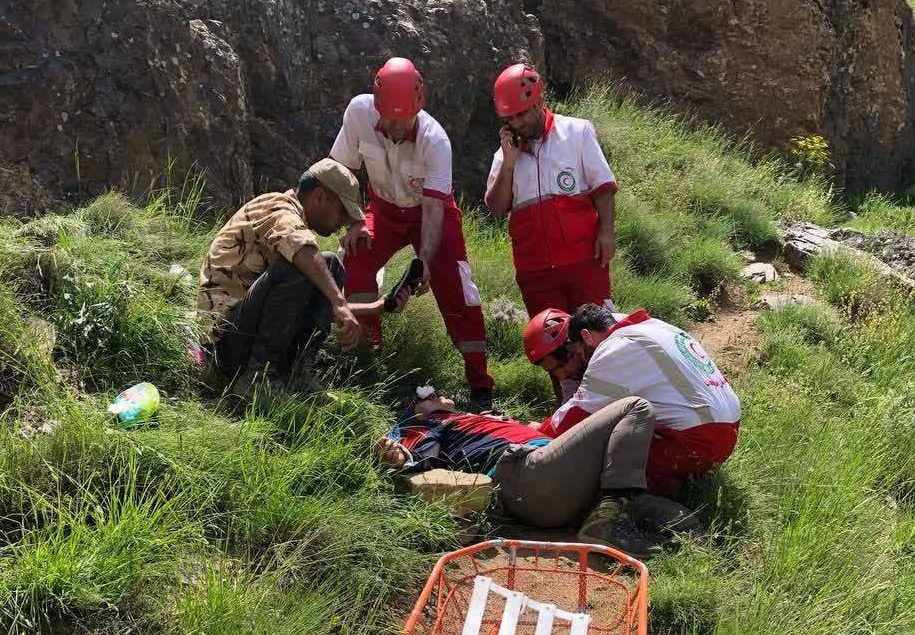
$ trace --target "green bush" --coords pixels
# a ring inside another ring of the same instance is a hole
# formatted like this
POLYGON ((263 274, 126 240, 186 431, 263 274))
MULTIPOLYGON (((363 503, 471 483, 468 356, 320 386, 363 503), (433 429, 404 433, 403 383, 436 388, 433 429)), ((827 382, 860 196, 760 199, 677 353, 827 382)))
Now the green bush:
POLYGON ((735 202, 727 211, 733 225, 733 239, 736 245, 753 250, 759 250, 769 247, 778 241, 778 231, 770 215, 762 203, 747 200, 735 202))
POLYGON ((702 294, 707 294, 727 283, 736 281, 739 275, 741 265, 739 257, 725 244, 710 238, 699 238, 681 247, 676 256, 678 270, 693 289, 702 294))
POLYGON ((58 329, 58 349, 62 358, 76 366, 81 377, 99 387, 126 387, 126 383, 155 378, 164 388, 178 386, 186 380, 191 361, 187 351, 186 319, 183 310, 142 288, 134 288, 116 263, 103 277, 72 275, 64 276, 55 291, 55 303, 52 318, 58 329))
POLYGON ((123 237, 136 232, 139 228, 139 211, 122 195, 116 192, 110 192, 99 197, 79 212, 79 216, 91 234, 108 238, 117 237, 123 237))
POLYGON ((886 307, 888 300, 896 295, 893 285, 888 279, 880 274, 869 263, 861 263, 849 255, 818 255, 809 266, 808 275, 819 283, 829 303, 842 307, 854 319, 859 319, 870 314, 883 311, 886 307))

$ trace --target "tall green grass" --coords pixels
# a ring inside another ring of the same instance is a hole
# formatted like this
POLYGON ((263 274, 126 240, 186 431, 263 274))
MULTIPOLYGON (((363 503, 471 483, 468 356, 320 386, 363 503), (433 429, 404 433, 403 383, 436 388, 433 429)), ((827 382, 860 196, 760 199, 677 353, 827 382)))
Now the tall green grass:
MULTIPOLYGON (((431 296, 412 300, 403 315, 386 317, 384 351, 344 354, 330 341, 320 365, 333 391, 321 398, 296 398, 264 414, 224 414, 218 401, 197 395, 185 345, 196 297, 195 275, 216 226, 198 219, 193 181, 157 192, 142 206, 111 192, 69 215, 50 216, 24 224, 0 222, 0 378, 13 377, 12 401, 0 406, 0 623, 11 633, 96 632, 381 634, 395 632, 438 553, 455 545, 457 527, 444 508, 393 494, 391 481, 376 471, 370 456, 371 442, 393 424, 396 399, 425 381, 465 398, 462 360, 451 345, 431 296), (153 424, 130 432, 118 429, 104 408, 115 392, 140 379, 156 382, 165 398, 153 424), (56 327, 56 342, 50 352, 35 335, 34 317, 56 327), (173 263, 190 271, 190 283, 167 274, 173 263)), ((915 310, 909 297, 853 261, 825 257, 814 262, 809 274, 831 307, 793 308, 763 317, 761 350, 751 369, 735 381, 745 407, 739 449, 718 474, 690 485, 686 500, 708 524, 707 534, 650 563, 653 634, 900 633, 915 632, 915 371, 915 310)), ((556 109, 593 120, 619 180, 618 255, 612 266, 613 297, 622 310, 641 308, 683 327, 710 314, 719 289, 738 284, 739 249, 769 249, 780 219, 802 219, 829 224, 842 220, 841 207, 823 181, 795 179, 785 166, 745 145, 595 87, 556 109)), ((524 421, 543 417, 552 407, 552 384, 521 353, 521 334, 526 317, 514 277, 506 225, 465 202, 464 230, 473 274, 483 296, 497 404, 524 421)), ((388 265, 385 286, 396 280, 411 255, 405 250, 388 265)))
POLYGON ((812 265, 815 282, 834 307, 794 307, 762 316, 763 346, 755 366, 736 382, 745 407, 738 453, 722 468, 721 485, 714 497, 697 485, 692 500, 720 532, 654 565, 653 616, 657 633, 788 633, 902 633, 915 629, 915 578, 908 558, 915 507, 915 464, 913 460, 915 413, 909 343, 915 324, 913 299, 887 285, 879 303, 861 302, 861 292, 873 282, 872 272, 844 258, 820 258, 812 265))
POLYGON ((848 224, 852 227, 866 232, 887 231, 895 231, 911 236, 915 236, 915 207, 897 204, 889 197, 876 192, 871 192, 861 199, 855 210, 857 217, 848 224))

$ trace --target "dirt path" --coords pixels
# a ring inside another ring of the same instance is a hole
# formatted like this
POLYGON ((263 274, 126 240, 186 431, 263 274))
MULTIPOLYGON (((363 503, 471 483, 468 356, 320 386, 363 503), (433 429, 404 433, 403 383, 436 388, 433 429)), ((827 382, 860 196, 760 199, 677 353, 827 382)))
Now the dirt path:
POLYGON ((699 342, 726 376, 731 377, 744 371, 755 352, 760 335, 755 321, 761 311, 757 309, 737 307, 722 309, 712 321, 701 323, 691 329, 691 333, 699 342))
MULTIPOLYGON (((731 377, 743 372, 754 355, 761 335, 755 322, 763 309, 751 306, 748 301, 743 300, 722 307, 711 321, 700 323, 691 328, 690 332, 702 345, 725 375, 731 377)), ((786 272, 777 284, 763 288, 762 294, 781 294, 815 296, 813 284, 798 275, 786 272)))

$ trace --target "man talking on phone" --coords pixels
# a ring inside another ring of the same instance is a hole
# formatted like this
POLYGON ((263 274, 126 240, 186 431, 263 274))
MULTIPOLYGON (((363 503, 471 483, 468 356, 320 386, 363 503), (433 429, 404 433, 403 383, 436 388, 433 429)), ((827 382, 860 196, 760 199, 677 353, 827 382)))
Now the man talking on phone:
MULTIPOLYGON (((517 282, 530 318, 547 309, 557 309, 570 314, 586 303, 602 304, 612 309, 609 264, 615 254, 615 195, 619 186, 598 142, 593 124, 587 120, 554 114, 544 105, 544 82, 532 66, 519 63, 504 69, 494 84, 494 97, 497 114, 505 121, 500 133, 501 145, 494 156, 485 197, 486 205, 499 217, 510 212, 509 227, 517 282)), ((554 388, 559 396, 559 382, 554 378, 554 388)))
POLYGON ((544 106, 544 83, 533 66, 516 64, 504 70, 495 83, 494 94, 497 113, 505 121, 500 133, 501 146, 494 155, 485 200, 488 207, 499 217, 510 212, 509 228, 517 280, 530 318, 549 307, 570 313, 585 303, 601 304, 610 298, 609 264, 615 254, 615 195, 619 186, 598 142, 593 124, 587 120, 554 114, 544 106))

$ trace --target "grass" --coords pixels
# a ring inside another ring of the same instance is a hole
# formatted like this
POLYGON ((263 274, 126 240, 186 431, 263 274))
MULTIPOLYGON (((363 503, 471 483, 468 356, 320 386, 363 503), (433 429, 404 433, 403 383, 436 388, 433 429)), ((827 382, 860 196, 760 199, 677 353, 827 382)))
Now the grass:
MULTIPOLYGON (((332 396, 280 404, 265 416, 222 414, 216 402, 199 394, 185 348, 195 300, 194 274, 216 227, 193 216, 195 181, 190 180, 137 205, 112 192, 67 216, 53 215, 23 224, 0 220, 0 397, 0 485, 0 622, 9 633, 306 633, 342 635, 394 633, 438 553, 455 545, 457 527, 445 509, 397 495, 369 461, 371 442, 393 422, 395 399, 414 384, 427 381, 464 399, 463 369, 430 296, 412 301, 403 315, 385 319, 385 353, 343 353, 330 341, 324 362, 332 396), (116 392, 141 379, 156 382, 164 397, 154 424, 128 433, 116 427, 104 408, 116 392), (168 274, 173 263, 187 268, 191 281, 168 274)), ((828 306, 793 308, 763 316, 761 352, 735 385, 745 405, 738 451, 715 476, 691 484, 686 497, 709 527, 707 534, 650 563, 652 634, 902 633, 915 631, 915 360, 915 305, 902 292, 853 261, 832 257, 813 262, 809 276, 828 306)), ((786 166, 706 127, 695 128, 663 111, 647 111, 598 87, 556 108, 592 119, 624 187, 619 196, 618 255, 612 266, 614 298, 623 311, 641 308, 683 327, 714 312, 719 290, 737 284, 741 249, 768 249, 783 218, 834 224, 844 218, 842 206, 823 181, 795 179, 786 166)), ((498 405, 525 422, 542 417, 551 406, 552 388, 545 374, 531 367, 519 351, 525 314, 514 278, 505 224, 465 203, 464 231, 476 281, 482 293, 498 405)), ((858 223, 902 227, 896 206, 874 196, 858 206, 858 223)), ((388 265, 384 285, 393 284, 410 256, 405 250, 388 265)))
POLYGON ((761 317, 764 340, 754 367, 736 382, 745 406, 739 452, 722 468, 718 491, 693 490, 692 504, 706 506, 704 513, 717 532, 653 564, 652 614, 655 633, 744 633, 795 632, 798 628, 815 633, 908 633, 915 625, 915 580, 907 555, 915 512, 912 427, 915 423, 910 360, 901 350, 915 325, 912 299, 888 288, 882 306, 858 304, 858 287, 848 284, 849 270, 857 266, 856 277, 865 282, 872 273, 846 260, 820 259, 813 265, 814 281, 835 308, 795 307, 761 317))
POLYGON ((856 210, 857 217, 849 223, 850 227, 866 232, 887 231, 895 231, 911 236, 915 236, 915 207, 897 204, 890 197, 875 192, 866 195, 857 205, 856 210))

